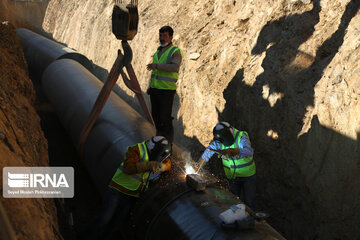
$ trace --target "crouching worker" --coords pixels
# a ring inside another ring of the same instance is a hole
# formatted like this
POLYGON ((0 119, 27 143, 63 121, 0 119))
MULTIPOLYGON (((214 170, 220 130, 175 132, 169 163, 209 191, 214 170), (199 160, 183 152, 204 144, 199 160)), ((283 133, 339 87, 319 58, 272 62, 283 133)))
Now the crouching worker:
POLYGON ((141 193, 147 190, 150 180, 157 178, 161 172, 169 171, 171 167, 170 155, 171 153, 171 146, 164 136, 155 136, 150 139, 129 147, 127 149, 126 155, 124 160, 116 171, 105 193, 101 210, 100 215, 96 218, 79 233, 79 239, 111 239, 115 232, 121 230, 121 226, 126 222, 129 213, 131 209, 135 204, 141 193))
POLYGON ((255 163, 253 159, 253 155, 254 151, 251 145, 248 133, 244 131, 240 131, 233 127, 227 122, 220 122, 214 127, 213 132, 214 140, 209 145, 203 153, 199 161, 199 167, 204 166, 215 153, 221 158, 224 171, 227 179, 229 183, 230 191, 240 198, 242 192, 244 197, 243 199, 244 203, 254 211, 256 211, 255 206, 255 191, 256 193, 255 176, 256 170, 255 163))

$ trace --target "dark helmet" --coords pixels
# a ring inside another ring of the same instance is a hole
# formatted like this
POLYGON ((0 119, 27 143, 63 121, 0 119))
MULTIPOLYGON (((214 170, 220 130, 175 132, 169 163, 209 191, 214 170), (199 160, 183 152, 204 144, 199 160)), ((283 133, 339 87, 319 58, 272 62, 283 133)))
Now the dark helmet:
POLYGON ((233 130, 231 126, 228 122, 219 122, 213 129, 214 140, 220 141, 220 142, 226 146, 231 146, 235 141, 235 139, 233 135, 233 130))
POLYGON ((161 136, 154 136, 149 140, 150 142, 148 146, 149 146, 150 154, 150 161, 161 161, 165 159, 165 157, 171 154, 171 145, 165 137, 161 136))

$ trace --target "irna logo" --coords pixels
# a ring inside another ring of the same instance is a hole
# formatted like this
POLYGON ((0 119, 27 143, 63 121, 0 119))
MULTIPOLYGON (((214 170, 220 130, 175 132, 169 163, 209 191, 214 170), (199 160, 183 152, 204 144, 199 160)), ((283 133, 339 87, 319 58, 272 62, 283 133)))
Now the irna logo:
POLYGON ((74 167, 3 167, 3 196, 7 198, 72 198, 74 195, 74 167))
POLYGON ((69 185, 64 174, 40 174, 42 173, 34 174, 22 174, 12 173, 8 172, 8 186, 10 187, 19 188, 28 187, 33 188, 42 187, 46 187, 46 188, 50 186, 55 188, 64 187, 69 187, 69 185))

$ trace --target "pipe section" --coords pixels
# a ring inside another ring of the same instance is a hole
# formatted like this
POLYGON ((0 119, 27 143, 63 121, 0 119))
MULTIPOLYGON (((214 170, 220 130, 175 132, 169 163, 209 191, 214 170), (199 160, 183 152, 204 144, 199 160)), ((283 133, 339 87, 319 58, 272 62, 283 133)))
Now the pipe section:
POLYGON ((24 54, 28 64, 30 74, 34 75, 37 78, 41 78, 43 72, 47 66, 55 60, 64 58, 68 59, 72 59, 78 62, 91 72, 93 68, 91 63, 88 58, 81 54, 59 43, 53 41, 27 29, 22 28, 18 28, 16 32, 19 38, 23 48, 24 54))
MULTIPOLYGON (((118 96, 112 92, 103 110, 88 137, 84 147, 84 158, 85 164, 96 185, 99 192, 103 193, 115 171, 125 157, 126 147, 135 144, 151 137, 155 132, 151 124, 128 105, 118 96)), ((103 84, 80 64, 70 59, 62 59, 54 62, 45 70, 42 79, 42 87, 47 97, 53 105, 64 127, 71 137, 74 145, 78 145, 81 131, 84 125, 103 84)))
POLYGON ((126 239, 186 239, 197 240, 220 239, 239 239, 243 240, 266 239, 285 239, 264 221, 255 223, 254 229, 238 231, 238 230, 223 227, 219 214, 227 210, 231 206, 239 203, 232 193, 215 185, 208 186, 205 191, 196 191, 184 185, 183 181, 179 178, 172 176, 170 180, 176 180, 170 182, 168 178, 165 189, 162 180, 146 192, 133 214, 133 224, 126 229, 133 229, 127 232, 131 234, 126 239))

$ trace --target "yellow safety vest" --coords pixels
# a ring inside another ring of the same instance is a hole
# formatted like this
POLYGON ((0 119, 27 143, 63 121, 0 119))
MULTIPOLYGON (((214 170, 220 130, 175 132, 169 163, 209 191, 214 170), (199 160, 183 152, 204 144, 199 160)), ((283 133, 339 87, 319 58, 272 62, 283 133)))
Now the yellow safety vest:
MULTIPOLYGON (((237 177, 248 177, 253 175, 257 172, 256 171, 255 163, 252 156, 248 158, 242 158, 236 159, 232 158, 222 159, 222 161, 226 177, 229 179, 234 179, 237 177)), ((243 133, 244 134, 248 137, 248 133, 244 131, 240 131, 236 129, 234 129, 234 131, 233 135, 235 139, 235 141, 233 145, 227 147, 222 144, 221 143, 221 148, 222 150, 232 148, 240 148, 240 141, 243 133)))
MULTIPOLYGON (((177 83, 178 77, 178 72, 170 72, 162 71, 158 69, 153 69, 151 75, 151 85, 150 83, 151 88, 161 89, 168 90, 176 90, 177 86, 176 81, 177 83)), ((156 64, 170 64, 171 62, 171 58, 176 51, 180 51, 181 55, 183 55, 181 50, 175 46, 171 46, 160 56, 160 60, 158 57, 159 50, 157 50, 153 56, 153 63, 156 64)))
MULTIPOLYGON (((126 159, 126 156, 125 159, 117 170, 112 179, 112 181, 121 186, 131 191, 136 191, 137 193, 131 196, 139 197, 141 192, 147 190, 149 184, 148 180, 150 173, 149 171, 130 175, 123 172, 124 161, 125 163, 126 159), (139 189, 140 186, 143 186, 142 189, 139 189)), ((138 162, 149 161, 149 157, 146 148, 146 141, 143 142, 138 144, 137 144, 139 148, 140 152, 140 161, 138 162)), ((131 194, 127 193, 125 193, 129 195, 131 194)), ((129 148, 128 146, 127 151, 129 148)))

